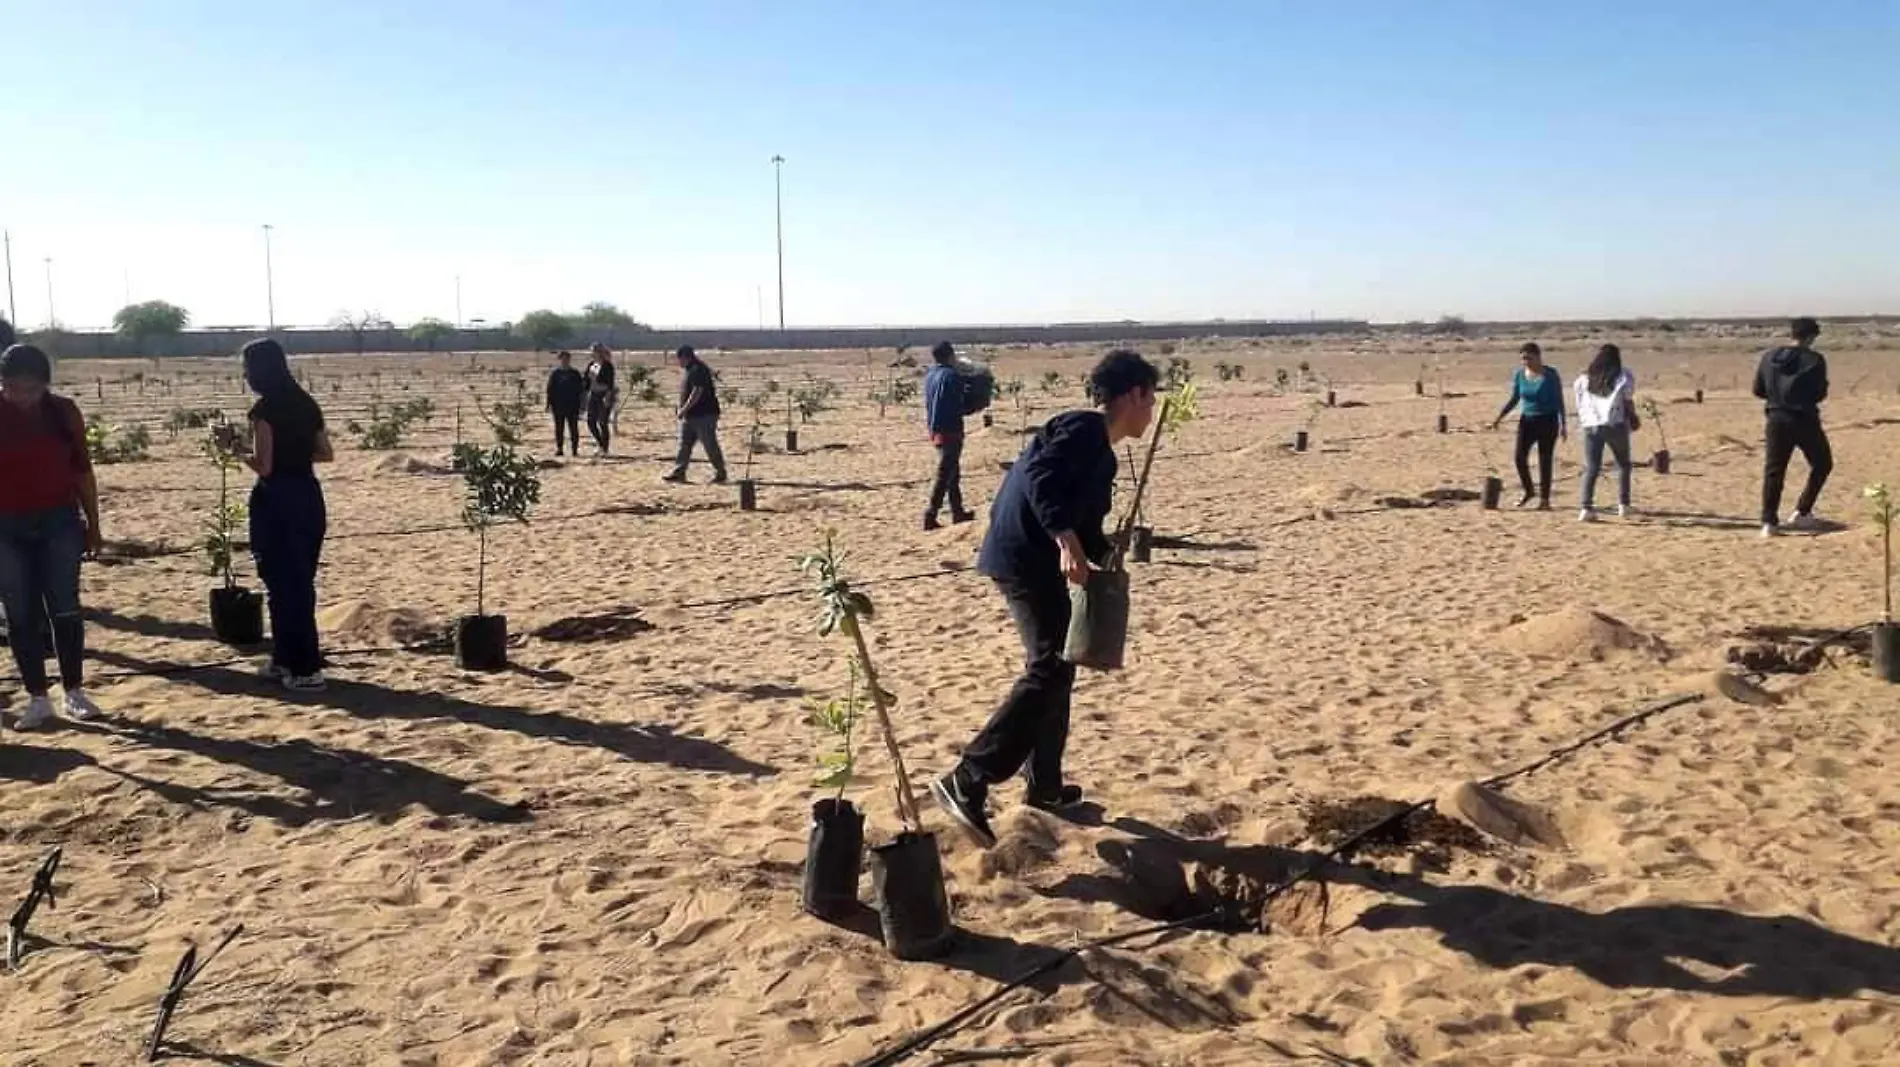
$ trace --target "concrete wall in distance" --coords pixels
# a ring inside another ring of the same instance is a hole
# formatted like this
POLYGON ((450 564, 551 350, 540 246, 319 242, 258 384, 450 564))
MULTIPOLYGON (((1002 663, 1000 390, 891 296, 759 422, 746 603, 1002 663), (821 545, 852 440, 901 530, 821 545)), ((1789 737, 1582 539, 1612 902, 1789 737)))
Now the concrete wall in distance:
MULTIPOLYGON (((1230 321, 1187 323, 1091 323, 1015 326, 871 327, 764 329, 618 330, 608 327, 578 331, 568 347, 580 352, 596 340, 622 350, 669 351, 685 344, 704 350, 817 350, 892 349, 903 345, 925 347, 945 339, 965 346, 1056 343, 1133 343, 1213 337, 1239 338, 1365 332, 1371 327, 1363 321, 1315 320, 1294 322, 1230 321)), ((34 340, 58 358, 137 358, 230 355, 262 332, 246 330, 189 330, 177 336, 136 344, 113 332, 65 332, 34 340)), ((428 352, 430 347, 412 340, 402 328, 366 330, 360 338, 345 329, 281 329, 272 332, 292 355, 368 352, 428 352)), ((504 328, 463 329, 434 346, 435 352, 526 351, 531 346, 504 328)))

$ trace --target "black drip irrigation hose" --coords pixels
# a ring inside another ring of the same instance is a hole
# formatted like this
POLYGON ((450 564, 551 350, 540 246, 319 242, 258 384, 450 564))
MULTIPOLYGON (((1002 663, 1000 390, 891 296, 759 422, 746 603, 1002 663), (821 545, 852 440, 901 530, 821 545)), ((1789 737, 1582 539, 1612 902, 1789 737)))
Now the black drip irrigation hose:
MULTIPOLYGON (((855 1067, 886 1067, 899 1063, 955 1031, 1014 992, 1092 950, 1110 947, 1143 937, 1214 921, 1224 913, 1219 908, 1185 918, 1146 926, 1088 941, 1066 949, 1043 946, 1056 953, 955 1014, 883 1051, 856 1063, 855 1067)), ((1668 710, 1705 699, 1701 693, 1673 695, 1646 706, 1518 768, 1484 780, 1485 786, 1496 787, 1532 774, 1588 746, 1668 710)), ((1346 858, 1367 840, 1416 813, 1434 806, 1433 799, 1417 801, 1385 816, 1355 832, 1264 893, 1261 903, 1263 908, 1328 865, 1346 858)))

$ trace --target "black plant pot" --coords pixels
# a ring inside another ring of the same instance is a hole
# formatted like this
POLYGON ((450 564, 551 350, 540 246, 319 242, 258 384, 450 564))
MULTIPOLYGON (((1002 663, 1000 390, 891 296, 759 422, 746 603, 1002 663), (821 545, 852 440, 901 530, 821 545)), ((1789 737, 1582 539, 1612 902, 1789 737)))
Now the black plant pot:
POLYGON ((985 428, 989 428, 993 426, 993 416, 986 412, 982 417, 982 424, 985 428))
POLYGON ((1443 434, 1448 433, 1449 427, 1449 420, 1448 415, 1442 414, 1437 416, 1436 429, 1439 434, 1443 434))
POLYGON ((743 511, 755 511, 757 506, 756 491, 756 482, 751 479, 743 479, 737 482, 739 507, 743 511))
POLYGON ((262 643, 264 636, 264 599, 262 595, 240 587, 220 588, 211 589, 209 599, 209 611, 214 634, 221 643, 234 646, 248 646, 262 643))
POLYGON ((472 615, 459 618, 454 625, 453 642, 457 666, 465 670, 490 672, 504 670, 508 665, 508 633, 507 616, 472 615))
POLYGON ((855 911, 859 905, 857 892, 863 860, 863 816, 848 800, 825 798, 814 803, 803 878, 803 906, 809 913, 828 920, 840 920, 855 911))
POLYGON ((785 434, 785 447, 787 452, 798 452, 798 434, 796 430, 788 429, 785 434))
POLYGON ((1419 396, 1423 396, 1425 391, 1423 380, 1415 380, 1415 395, 1419 396))
POLYGON ((1293 448, 1296 453, 1304 453, 1308 450, 1309 436, 1308 431, 1301 430, 1296 431, 1293 448))
POLYGON ((1072 608, 1070 625, 1065 644, 1064 658, 1075 665, 1106 671, 1120 669, 1123 665, 1129 617, 1129 578, 1126 571, 1092 571, 1085 585, 1071 587, 1072 608))
POLYGON ((1153 538, 1153 528, 1146 526, 1136 526, 1130 529, 1129 557, 1133 563, 1150 563, 1153 538))
POLYGON ((1874 627, 1872 638, 1872 655, 1874 670, 1877 677, 1889 683, 1900 683, 1900 627, 1890 623, 1880 623, 1874 627))
POLYGON ((1487 510, 1495 510, 1499 508, 1503 485, 1502 479, 1494 476, 1488 476, 1484 481, 1482 493, 1482 507, 1487 510))
POLYGON ((904 832, 890 843, 872 849, 871 866, 874 892, 886 948, 899 959, 922 960, 938 958, 948 953, 955 942, 955 928, 951 921, 942 868, 934 834, 927 832, 904 832))
POLYGON ((1326 407, 1331 408, 1337 406, 1336 391, 1329 389, 1326 394, 1326 407))
POLYGON ((1652 467, 1656 474, 1670 474, 1671 457, 1670 450, 1662 449, 1654 453, 1652 461, 1652 467))
POLYGON ((1704 402, 1704 392, 1700 387, 1694 391, 1694 403, 1701 404, 1704 402))

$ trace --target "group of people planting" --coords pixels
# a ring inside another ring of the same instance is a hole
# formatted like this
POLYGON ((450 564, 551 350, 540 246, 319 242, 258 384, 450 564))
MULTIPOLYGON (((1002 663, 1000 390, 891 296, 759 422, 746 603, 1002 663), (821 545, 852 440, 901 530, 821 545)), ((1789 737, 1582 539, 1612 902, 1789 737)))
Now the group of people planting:
MULTIPOLYGON (((1822 330, 1814 318, 1802 317, 1791 320, 1787 342, 1762 353, 1754 376, 1753 393, 1765 404, 1764 455, 1760 516, 1762 537, 1775 537, 1782 531, 1781 506, 1787 470, 1796 450, 1807 460, 1810 472, 1787 529, 1812 530, 1820 525, 1813 512, 1833 466, 1831 448, 1819 414, 1829 390, 1826 357, 1812 346, 1822 330)), ((1579 520, 1596 521, 1595 492, 1606 448, 1616 464, 1618 481, 1617 515, 1632 513, 1631 435, 1642 426, 1635 399, 1635 379, 1616 344, 1603 344, 1570 389, 1583 446, 1579 520)), ((1517 506, 1550 509, 1555 444, 1568 435, 1565 389, 1559 371, 1545 363, 1540 345, 1529 341, 1520 347, 1520 366, 1513 372, 1508 398, 1491 425, 1495 429, 1514 409, 1519 412, 1514 461, 1523 492, 1517 506), (1533 483, 1529 458, 1534 447, 1538 458, 1537 481, 1533 483)))

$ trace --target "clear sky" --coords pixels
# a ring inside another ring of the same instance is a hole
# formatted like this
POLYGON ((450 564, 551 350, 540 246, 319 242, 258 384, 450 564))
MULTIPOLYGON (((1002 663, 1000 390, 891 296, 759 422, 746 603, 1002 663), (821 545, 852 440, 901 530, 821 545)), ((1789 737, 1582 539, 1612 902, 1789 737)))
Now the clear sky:
POLYGON ((1453 0, 894 0, 890 2, 194 0, 0 0, 0 224, 11 230, 19 318, 47 320, 46 257, 61 323, 103 325, 129 295, 184 304, 200 325, 262 324, 265 314, 263 223, 272 223, 277 321, 318 325, 344 310, 454 318, 458 274, 464 319, 511 320, 530 308, 611 300, 653 324, 746 325, 774 317, 773 154, 784 166, 787 319, 791 325, 1333 316, 1386 319, 1900 312, 1900 1, 1616 0, 1595 4, 1453 0))

